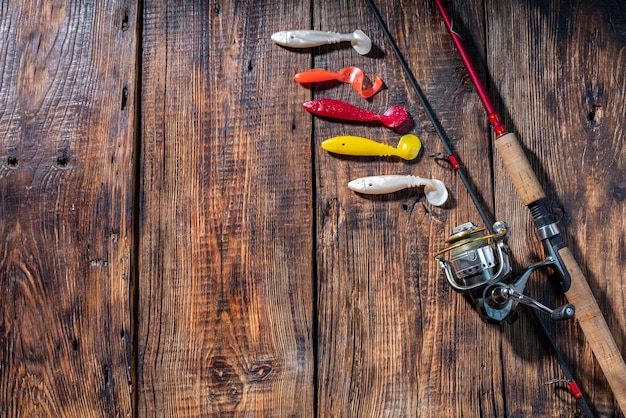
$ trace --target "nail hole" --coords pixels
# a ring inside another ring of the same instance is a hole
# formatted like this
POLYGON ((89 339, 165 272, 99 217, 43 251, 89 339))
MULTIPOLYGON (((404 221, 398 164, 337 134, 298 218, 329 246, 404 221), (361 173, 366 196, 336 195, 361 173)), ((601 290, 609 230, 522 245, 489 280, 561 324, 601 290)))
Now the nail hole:
POLYGON ((251 59, 250 61, 249 59, 247 69, 248 71, 252 71, 254 67, 253 67, 251 59))
POLYGON ((72 347, 73 351, 78 351, 79 347, 79 343, 78 340, 74 339, 72 342, 72 347))
POLYGON ((596 126, 600 124, 602 120, 603 116, 603 110, 602 106, 597 105, 593 105, 592 109, 588 114, 588 121, 592 123, 592 124, 596 126))
POLYGON ((611 193, 614 199, 620 202, 624 201, 626 198, 626 188, 619 186, 615 186, 615 187, 611 189, 611 193))
POLYGON ((11 167, 15 167, 18 165, 18 161, 16 157, 13 156, 9 156, 7 160, 7 164, 11 167))
POLYGON ((122 24, 121 28, 124 32, 128 30, 129 26, 129 18, 128 13, 125 13, 122 22, 122 24))
POLYGON ((110 369, 108 365, 103 365, 103 372, 104 382, 105 386, 108 386, 110 377, 109 378, 110 370, 110 369))
POLYGON ((128 90, 127 86, 124 86, 122 92, 121 110, 125 110, 127 105, 128 95, 128 90))

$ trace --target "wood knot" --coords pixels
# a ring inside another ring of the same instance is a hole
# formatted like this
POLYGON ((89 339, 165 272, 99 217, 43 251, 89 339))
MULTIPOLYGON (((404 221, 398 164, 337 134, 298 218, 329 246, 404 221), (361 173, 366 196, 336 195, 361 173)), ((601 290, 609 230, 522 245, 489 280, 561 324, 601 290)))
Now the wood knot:
POLYGON ((210 392, 209 399, 212 402, 222 404, 236 404, 240 402, 243 395, 243 382, 233 366, 227 360, 225 356, 215 356, 210 359, 209 374, 209 388, 210 392))
POLYGON ((249 369, 249 373, 248 377, 250 382, 257 382, 265 380, 272 371, 273 369, 271 363, 267 362, 262 362, 254 365, 249 369))
POLYGON ((211 377, 214 382, 225 382, 230 380, 235 373, 234 368, 227 362, 225 358, 221 357, 215 357, 211 365, 211 377))

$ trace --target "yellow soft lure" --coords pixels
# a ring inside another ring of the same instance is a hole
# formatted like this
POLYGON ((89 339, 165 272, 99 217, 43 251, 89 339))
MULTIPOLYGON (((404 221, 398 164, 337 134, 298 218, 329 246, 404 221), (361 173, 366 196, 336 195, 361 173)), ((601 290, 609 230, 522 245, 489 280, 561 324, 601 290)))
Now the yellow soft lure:
POLYGON ((330 138, 325 141, 321 144, 322 148, 330 152, 344 155, 357 156, 397 156, 407 160, 415 159, 418 155, 421 148, 421 142, 417 136, 412 134, 406 134, 401 137, 397 147, 384 144, 363 137, 353 136, 341 136, 330 138))

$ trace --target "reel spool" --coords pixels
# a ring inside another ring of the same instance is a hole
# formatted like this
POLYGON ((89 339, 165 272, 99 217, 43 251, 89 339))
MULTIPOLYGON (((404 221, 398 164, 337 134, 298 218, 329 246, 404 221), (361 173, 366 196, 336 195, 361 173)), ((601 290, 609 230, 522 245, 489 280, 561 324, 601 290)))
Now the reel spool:
POLYGON ((499 323, 505 320, 510 322, 516 318, 514 314, 518 304, 522 303, 549 314, 555 321, 574 317, 574 307, 569 304, 553 310, 524 294, 525 285, 532 272, 540 268, 555 266, 551 257, 542 262, 531 265, 520 276, 517 280, 513 280, 508 247, 506 241, 509 234, 508 226, 502 222, 496 222, 493 227, 493 233, 487 233, 486 228, 479 228, 470 221, 455 227, 451 235, 446 241, 447 247, 438 252, 435 256, 450 286, 457 292, 467 295, 479 310, 485 321, 499 323))

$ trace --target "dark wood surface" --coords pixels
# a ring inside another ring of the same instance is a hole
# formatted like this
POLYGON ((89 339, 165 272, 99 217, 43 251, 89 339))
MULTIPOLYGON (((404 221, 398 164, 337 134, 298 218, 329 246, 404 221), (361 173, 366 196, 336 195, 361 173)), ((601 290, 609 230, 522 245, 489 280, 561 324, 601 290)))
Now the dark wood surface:
POLYGON ((2 143, 0 156, 0 291, 2 295, 0 307, 0 377, 1 383, 0 416, 113 416, 131 411, 133 371, 132 362, 132 259, 133 161, 135 129, 136 43, 136 4, 120 2, 109 3, 104 7, 54 1, 2 2, 0 10, 0 136, 2 143))
MULTIPOLYGON (((52 1, 0 3, 0 416, 300 416, 573 417, 582 414, 564 382, 545 383, 565 377, 523 309, 517 322, 500 326, 484 324, 464 298, 450 289, 433 257, 456 224, 481 221, 460 181, 450 167, 429 156, 444 150, 366 2, 149 1, 74 2, 52 1), (380 113, 396 103, 408 107, 424 148, 417 160, 339 157, 320 149, 321 141, 335 135, 359 135, 396 145, 400 135, 381 126, 348 124, 312 117, 300 105, 309 99, 326 97, 344 100, 380 113), (438 178, 448 186, 451 201, 441 208, 430 205, 419 188, 376 197, 359 196, 345 187, 349 179, 376 174, 408 174, 438 178), (363 57, 344 44, 297 51, 272 44, 270 34, 283 29, 312 29, 348 32, 362 28, 374 42, 373 52, 363 57), (315 67, 337 70, 351 64, 384 79, 387 88, 365 101, 346 83, 310 89, 293 82, 293 74, 315 67)), ((544 188, 566 240, 583 269, 623 354, 626 346, 625 227, 626 22, 624 1, 447 2, 455 22, 508 125, 517 133, 544 188)), ((495 151, 484 111, 432 1, 376 2, 492 216, 509 224, 515 265, 520 269, 545 257, 527 209, 520 202, 495 151)), ((543 318, 598 417, 623 416, 576 322, 555 323, 543 318)), ((527 291, 551 307, 566 301, 547 274, 534 274, 527 291)))

